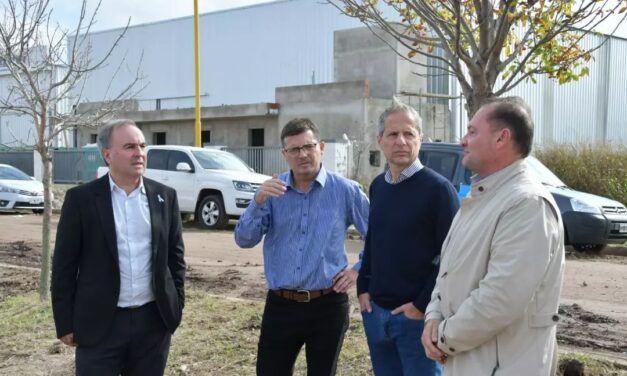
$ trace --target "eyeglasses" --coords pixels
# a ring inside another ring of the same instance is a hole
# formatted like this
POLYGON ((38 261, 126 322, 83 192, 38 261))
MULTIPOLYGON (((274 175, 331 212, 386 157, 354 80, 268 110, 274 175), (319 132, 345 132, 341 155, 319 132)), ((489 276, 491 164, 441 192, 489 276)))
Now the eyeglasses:
POLYGON ((309 143, 311 144, 306 144, 300 147, 295 147, 291 148, 283 149, 287 154, 293 157, 301 155, 300 154, 301 150, 305 152, 305 154, 309 154, 313 152, 318 144, 316 143, 309 143))

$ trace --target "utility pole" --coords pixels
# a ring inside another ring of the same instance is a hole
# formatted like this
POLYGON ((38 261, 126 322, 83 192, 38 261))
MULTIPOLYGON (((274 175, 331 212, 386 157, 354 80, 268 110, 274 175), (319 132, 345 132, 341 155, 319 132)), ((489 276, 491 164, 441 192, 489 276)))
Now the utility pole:
POLYGON ((198 0, 194 0, 194 40, 195 62, 195 147, 201 147, 201 114, 200 91, 200 69, 199 46, 199 23, 198 4, 198 0))

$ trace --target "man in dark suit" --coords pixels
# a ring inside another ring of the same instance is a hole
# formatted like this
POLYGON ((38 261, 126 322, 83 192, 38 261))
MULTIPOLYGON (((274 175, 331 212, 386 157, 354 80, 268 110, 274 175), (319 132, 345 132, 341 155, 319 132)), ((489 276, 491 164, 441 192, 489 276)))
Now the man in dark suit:
POLYGON ((142 176, 146 165, 145 140, 141 131, 131 120, 119 120, 106 125, 99 131, 98 144, 103 157, 109 168, 109 175, 67 191, 58 226, 53 262, 51 291, 54 319, 58 338, 67 345, 76 347, 76 375, 163 375, 169 350, 171 335, 180 324, 184 300, 185 265, 181 222, 175 190, 142 176))

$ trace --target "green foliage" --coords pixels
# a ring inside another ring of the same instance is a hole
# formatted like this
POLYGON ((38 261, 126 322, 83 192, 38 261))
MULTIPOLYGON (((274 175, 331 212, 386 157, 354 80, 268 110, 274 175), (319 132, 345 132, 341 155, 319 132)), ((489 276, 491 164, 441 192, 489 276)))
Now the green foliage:
POLYGON ((535 156, 558 176, 565 184, 574 189, 608 197, 627 205, 627 147, 612 145, 558 145, 544 148, 536 151, 535 156))
POLYGON ((612 2, 593 0, 528 1, 414 0, 328 0, 345 14, 359 20, 370 27, 374 26, 391 36, 408 49, 404 52, 410 60, 419 55, 438 59, 446 66, 438 68, 457 78, 468 104, 469 116, 475 113, 483 102, 492 96, 501 96, 523 81, 536 82, 538 75, 544 75, 563 85, 577 80, 590 74, 588 66, 593 56, 592 52, 600 45, 589 46, 582 38, 608 19, 612 14, 627 12, 627 1, 616 1, 612 2), (385 15, 391 10, 398 16, 400 23, 385 15), (436 47, 442 49, 444 58, 433 54, 436 47))

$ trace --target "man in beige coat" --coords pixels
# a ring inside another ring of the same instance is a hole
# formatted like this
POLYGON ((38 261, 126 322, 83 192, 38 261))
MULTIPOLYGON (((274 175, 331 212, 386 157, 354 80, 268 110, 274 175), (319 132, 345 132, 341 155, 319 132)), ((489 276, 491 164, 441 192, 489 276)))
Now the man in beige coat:
POLYGON ((530 154, 533 136, 533 124, 528 107, 521 98, 497 98, 482 107, 469 122, 467 133, 461 142, 464 152, 463 164, 475 173, 470 194, 462 203, 443 246, 439 274, 426 313, 426 323, 422 338, 427 356, 444 364, 444 375, 551 375, 556 353, 556 331, 558 304, 564 269, 564 236, 560 213, 551 195, 531 176, 524 158, 530 154))

